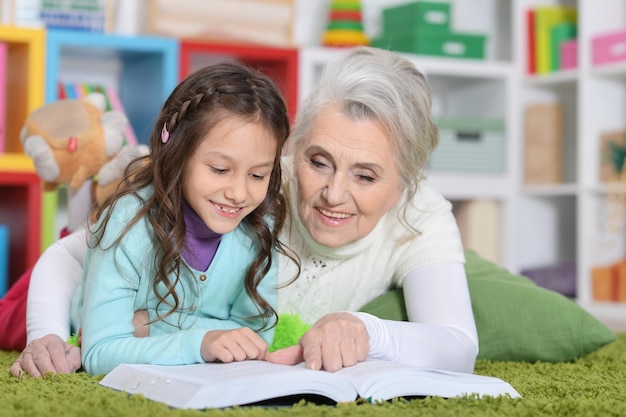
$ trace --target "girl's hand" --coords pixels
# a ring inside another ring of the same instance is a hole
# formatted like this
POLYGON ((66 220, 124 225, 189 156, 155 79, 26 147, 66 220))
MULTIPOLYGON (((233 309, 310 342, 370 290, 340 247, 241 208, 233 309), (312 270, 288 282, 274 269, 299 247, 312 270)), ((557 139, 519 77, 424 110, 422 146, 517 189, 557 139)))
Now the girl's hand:
POLYGON ((11 374, 17 377, 27 374, 36 378, 41 377, 48 372, 65 374, 74 373, 81 367, 81 353, 80 348, 67 343, 57 335, 53 334, 49 334, 28 344, 13 364, 10 369, 11 374))
POLYGON ((268 344, 255 332, 251 328, 244 327, 230 330, 217 330, 207 332, 203 338, 201 354, 205 362, 211 362, 220 361, 225 363, 248 360, 264 360, 268 352, 268 344))
POLYGON ((326 315, 316 322, 301 338, 298 345, 278 350, 268 355, 267 360, 274 363, 293 365, 304 361, 307 368, 316 370, 323 369, 330 371, 336 371, 344 367, 351 366, 366 359, 369 352, 369 336, 363 322, 350 313, 339 312, 326 315))
POLYGON ((135 329, 134 334, 135 337, 148 337, 150 332, 149 317, 147 310, 136 310, 133 317, 132 323, 135 329))

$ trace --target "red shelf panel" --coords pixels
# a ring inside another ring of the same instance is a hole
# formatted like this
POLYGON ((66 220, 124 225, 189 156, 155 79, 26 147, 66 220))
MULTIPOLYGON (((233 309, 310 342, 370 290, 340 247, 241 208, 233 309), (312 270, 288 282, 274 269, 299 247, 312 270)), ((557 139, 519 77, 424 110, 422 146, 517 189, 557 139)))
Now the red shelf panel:
POLYGON ((263 46, 235 44, 213 43, 200 40, 180 40, 180 57, 179 72, 181 81, 194 70, 194 58, 210 56, 215 63, 221 60, 237 60, 260 70, 276 82, 285 98, 290 116, 293 120, 296 111, 298 100, 297 92, 298 88, 298 50, 294 48, 280 48, 263 46))
POLYGON ((9 226, 9 287, 14 283, 16 279, 35 263, 40 254, 41 212, 41 199, 42 195, 41 180, 35 173, 25 172, 0 172, 0 223, 9 226))

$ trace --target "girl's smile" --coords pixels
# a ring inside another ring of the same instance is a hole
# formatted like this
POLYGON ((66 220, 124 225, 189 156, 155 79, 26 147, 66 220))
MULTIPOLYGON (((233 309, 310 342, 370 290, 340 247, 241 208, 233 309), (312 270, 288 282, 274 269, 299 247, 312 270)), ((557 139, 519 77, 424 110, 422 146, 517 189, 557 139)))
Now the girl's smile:
POLYGON ((242 212, 243 208, 239 207, 231 207, 213 202, 211 202, 216 209, 218 213, 219 214, 225 217, 230 218, 235 218, 242 212))

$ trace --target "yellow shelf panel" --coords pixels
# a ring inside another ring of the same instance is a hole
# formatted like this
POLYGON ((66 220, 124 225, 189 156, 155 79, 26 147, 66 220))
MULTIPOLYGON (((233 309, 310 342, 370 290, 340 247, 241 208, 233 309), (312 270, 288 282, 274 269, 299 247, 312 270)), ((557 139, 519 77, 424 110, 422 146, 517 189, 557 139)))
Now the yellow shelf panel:
POLYGON ((28 114, 43 104, 45 97, 45 55, 46 33, 44 29, 24 28, 12 26, 0 25, 0 42, 6 43, 8 47, 7 90, 7 97, 11 97, 11 102, 6 111, 6 120, 11 122, 6 125, 5 151, 11 153, 18 153, 23 152, 19 139, 19 133, 28 114))
POLYGON ((0 155, 0 171, 7 172, 25 172, 34 173, 35 171, 34 165, 32 159, 24 154, 14 153, 5 153, 0 155))

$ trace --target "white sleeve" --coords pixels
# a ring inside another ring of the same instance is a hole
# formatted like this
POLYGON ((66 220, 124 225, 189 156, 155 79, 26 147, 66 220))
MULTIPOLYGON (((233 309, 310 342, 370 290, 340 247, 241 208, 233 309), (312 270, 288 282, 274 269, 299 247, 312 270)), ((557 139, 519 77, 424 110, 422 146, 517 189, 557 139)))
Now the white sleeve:
POLYGON ((32 271, 28 293, 26 318, 27 334, 27 343, 49 334, 55 334, 66 340, 70 335, 70 314, 72 298, 81 281, 84 260, 87 250, 87 228, 83 228, 57 241, 44 251, 36 263, 32 271))
POLYGON ((403 289, 409 322, 383 320, 366 313, 352 313, 361 319, 365 324, 370 337, 370 357, 378 358, 416 366, 463 372, 473 372, 478 349, 478 339, 465 272, 462 263, 439 263, 425 266, 410 273, 404 281, 403 289))

